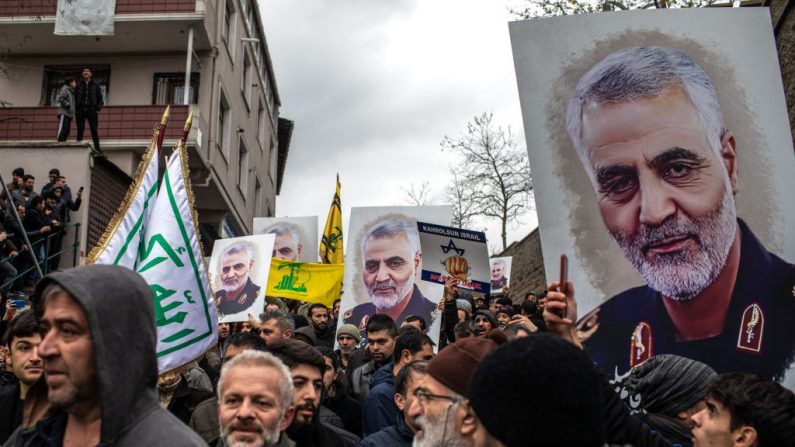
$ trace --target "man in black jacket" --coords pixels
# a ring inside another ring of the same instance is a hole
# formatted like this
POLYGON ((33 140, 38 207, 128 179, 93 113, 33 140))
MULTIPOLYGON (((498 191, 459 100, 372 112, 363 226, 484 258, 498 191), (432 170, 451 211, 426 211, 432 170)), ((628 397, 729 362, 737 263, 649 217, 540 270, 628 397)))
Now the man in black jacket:
POLYGON ((13 320, 4 337, 4 344, 8 354, 6 367, 12 371, 17 380, 15 384, 4 388, 0 393, 0 444, 4 444, 13 431, 22 423, 23 406, 29 389, 39 378, 42 374, 42 362, 38 354, 38 347, 41 341, 41 334, 33 312, 26 311, 21 313, 13 320))
POLYGON ((89 265, 46 276, 37 286, 33 299, 43 335, 38 352, 42 359, 45 373, 27 395, 35 415, 37 404, 49 403, 47 414, 39 418, 31 428, 18 428, 5 445, 32 447, 59 445, 112 445, 116 447, 207 446, 201 438, 159 405, 155 386, 157 378, 156 331, 151 289, 139 274, 124 267, 109 265, 89 265), (46 384, 46 400, 33 392, 40 389, 46 384))
POLYGON ((82 68, 82 81, 78 83, 75 94, 76 102, 76 111, 77 141, 82 141, 86 119, 88 120, 95 150, 100 151, 98 131, 98 114, 104 104, 103 97, 100 87, 92 80, 92 70, 88 67, 82 68))
POLYGON ((303 342, 292 339, 281 339, 269 345, 267 350, 284 362, 291 372, 294 388, 292 403, 296 413, 294 419, 286 431, 289 438, 294 442, 297 447, 336 447, 353 446, 359 441, 358 437, 342 429, 321 422, 319 416, 325 363, 322 355, 313 347, 303 342))

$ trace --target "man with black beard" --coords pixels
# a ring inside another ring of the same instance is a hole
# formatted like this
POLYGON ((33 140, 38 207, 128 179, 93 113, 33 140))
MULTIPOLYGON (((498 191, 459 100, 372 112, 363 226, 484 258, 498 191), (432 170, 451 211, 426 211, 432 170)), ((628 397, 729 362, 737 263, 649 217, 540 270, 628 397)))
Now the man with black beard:
POLYGON ((268 345, 268 351, 283 361, 290 370, 294 388, 292 403, 295 410, 295 417, 286 431, 289 438, 295 443, 296 447, 305 447, 316 446, 320 447, 353 446, 359 441, 358 437, 342 429, 322 423, 318 417, 323 385, 323 375, 325 368, 325 362, 323 356, 313 347, 303 342, 292 339, 282 339, 268 345))
POLYGON ((567 130, 595 190, 601 215, 610 234, 647 285, 619 293, 583 319, 589 319, 598 311, 599 329, 585 342, 590 355, 608 375, 622 374, 655 354, 670 353, 702 361, 720 373, 730 371, 753 372, 767 379, 781 379, 792 361, 795 333, 790 322, 795 321, 795 267, 766 250, 743 221, 736 218, 734 195, 738 192, 736 144, 733 134, 726 128, 715 90, 705 72, 689 56, 676 49, 657 47, 638 47, 619 50, 593 66, 579 81, 567 109, 567 130))
POLYGON ((329 327, 329 310, 324 304, 318 303, 314 303, 309 307, 308 314, 310 324, 314 331, 319 345, 321 345, 327 350, 333 350, 335 342, 335 332, 334 327, 329 327))

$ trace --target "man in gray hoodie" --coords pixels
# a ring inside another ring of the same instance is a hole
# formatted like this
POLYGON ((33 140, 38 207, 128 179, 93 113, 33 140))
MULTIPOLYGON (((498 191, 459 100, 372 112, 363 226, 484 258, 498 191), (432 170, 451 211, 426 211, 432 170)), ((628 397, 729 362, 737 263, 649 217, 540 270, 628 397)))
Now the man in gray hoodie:
POLYGON ((38 349, 44 368, 44 375, 29 391, 23 425, 15 431, 5 445, 30 447, 64 445, 131 447, 136 446, 158 447, 207 446, 200 437, 159 405, 156 384, 157 377, 156 340, 152 293, 145 281, 135 272, 123 267, 107 265, 90 265, 48 275, 37 286, 33 299, 44 337, 38 349), (34 400, 50 407, 43 410, 34 400), (31 397, 36 387, 41 394, 31 397))
POLYGON ((75 98, 74 94, 77 83, 75 79, 71 78, 67 78, 59 91, 57 98, 59 123, 57 141, 62 142, 67 140, 70 132, 71 125, 71 121, 75 113, 75 98))

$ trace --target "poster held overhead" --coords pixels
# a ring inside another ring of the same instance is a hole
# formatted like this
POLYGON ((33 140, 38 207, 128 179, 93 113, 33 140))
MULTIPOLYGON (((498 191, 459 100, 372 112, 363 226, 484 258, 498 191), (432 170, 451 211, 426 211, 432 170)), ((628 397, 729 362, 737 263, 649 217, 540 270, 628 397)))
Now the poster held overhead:
POLYGON ((503 293, 503 289, 510 287, 510 282, 512 261, 512 257, 501 257, 491 258, 490 263, 491 281, 490 279, 491 293, 493 295, 503 293))
POLYGON ((422 280, 444 285, 446 279, 454 277, 459 280, 457 287, 474 291, 483 294, 490 292, 488 251, 485 233, 449 227, 422 222, 417 222, 424 259, 422 274, 422 280))
MULTIPOLYGON (((702 361, 720 373, 732 371, 754 373, 795 389, 791 366, 795 350, 795 265, 795 195, 795 159, 769 14, 765 9, 692 9, 591 14, 509 24, 527 141, 533 171, 543 253, 570 253, 569 277, 576 288, 580 313, 599 328, 583 343, 591 356, 611 379, 620 379, 629 369, 657 354, 671 353, 702 361)), ((557 272, 557 257, 545 256, 545 270, 551 275, 557 272)))
POLYGON ((213 252, 210 264, 210 277, 213 284, 218 305, 219 322, 223 323, 243 321, 249 321, 249 313, 256 318, 264 310, 265 296, 265 286, 267 286, 275 235, 271 234, 265 234, 216 240, 213 248, 213 252))
POLYGON ((289 261, 316 262, 317 258, 318 241, 317 237, 318 231, 318 216, 307 216, 303 217, 276 217, 254 218, 253 229, 253 234, 275 234, 274 248, 272 252, 273 257, 289 261))
POLYGON ((451 206, 430 206, 426 207, 372 207, 352 208, 343 286, 343 294, 338 325, 349 323, 358 327, 362 336, 366 336, 366 327, 370 317, 377 313, 388 314, 399 326, 408 315, 418 315, 425 320, 429 336, 438 342, 441 315, 436 306, 443 293, 443 285, 420 281, 423 259, 417 227, 417 220, 449 225, 451 218, 451 206))

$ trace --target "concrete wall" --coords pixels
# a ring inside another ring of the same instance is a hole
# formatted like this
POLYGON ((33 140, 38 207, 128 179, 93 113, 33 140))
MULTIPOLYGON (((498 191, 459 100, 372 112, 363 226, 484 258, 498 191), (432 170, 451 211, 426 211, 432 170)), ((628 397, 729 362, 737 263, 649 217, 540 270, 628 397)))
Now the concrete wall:
MULTIPOLYGON (((11 172, 18 167, 24 167, 26 174, 32 174, 35 178, 35 192, 40 193, 43 186, 49 181, 48 177, 49 169, 58 168, 65 177, 74 197, 80 186, 84 186, 83 203, 77 212, 70 212, 71 222, 80 222, 80 247, 81 251, 85 250, 86 235, 88 218, 88 199, 91 193, 90 174, 90 150, 86 145, 74 143, 44 144, 37 145, 21 143, 0 142, 0 151, 4 160, 11 160, 0 164, 0 173, 7 184, 12 180, 11 172)), ((68 252, 61 256, 60 269, 72 267, 72 252, 68 252)), ((64 248, 74 243, 75 231, 70 231, 63 243, 64 248)), ((79 264, 85 253, 81 252, 77 259, 79 264)))

